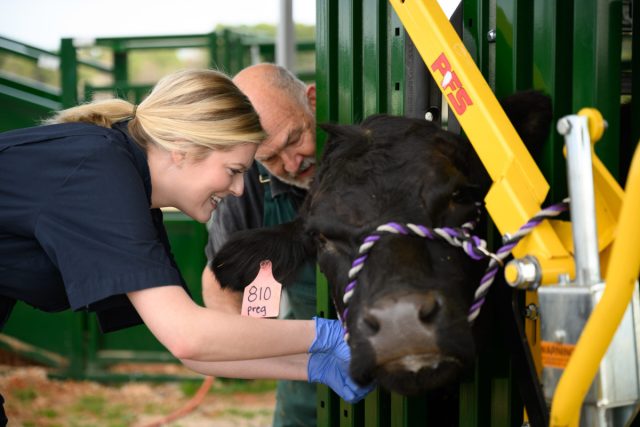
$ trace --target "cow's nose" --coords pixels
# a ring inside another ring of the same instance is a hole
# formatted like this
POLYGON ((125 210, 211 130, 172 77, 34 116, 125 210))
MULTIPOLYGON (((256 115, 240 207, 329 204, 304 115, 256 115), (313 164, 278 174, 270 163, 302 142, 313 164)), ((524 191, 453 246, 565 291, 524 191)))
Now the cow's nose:
POLYGON ((382 327, 393 330, 413 324, 422 324, 426 326, 430 325, 436 319, 440 306, 440 296, 435 292, 429 292, 427 293, 413 293, 400 296, 392 296, 381 299, 377 301, 371 306, 363 311, 362 318, 366 333, 370 335, 374 335, 380 331, 382 327))
POLYGON ((365 339, 370 342, 379 358, 390 358, 397 352, 406 352, 408 347, 418 346, 423 351, 428 351, 427 347, 435 346, 436 338, 436 324, 441 312, 441 305, 442 297, 439 293, 432 291, 423 293, 413 293, 384 297, 362 311, 359 321, 359 329, 365 339))

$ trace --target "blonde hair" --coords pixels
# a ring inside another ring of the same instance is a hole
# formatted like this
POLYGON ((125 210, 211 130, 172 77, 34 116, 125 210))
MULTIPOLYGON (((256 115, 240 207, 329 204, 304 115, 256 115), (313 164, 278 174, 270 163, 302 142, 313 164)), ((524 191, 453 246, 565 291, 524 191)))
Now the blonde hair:
POLYGON ((128 128, 134 140, 144 148, 151 144, 155 144, 169 151, 180 151, 190 155, 196 160, 204 158, 213 150, 229 150, 237 145, 250 143, 259 144, 266 136, 260 124, 258 116, 248 99, 237 87, 226 74, 214 70, 186 70, 166 76, 159 81, 150 93, 137 107, 127 101, 116 99, 99 101, 63 110, 46 122, 51 123, 86 122, 109 128, 116 122, 131 118, 128 128))

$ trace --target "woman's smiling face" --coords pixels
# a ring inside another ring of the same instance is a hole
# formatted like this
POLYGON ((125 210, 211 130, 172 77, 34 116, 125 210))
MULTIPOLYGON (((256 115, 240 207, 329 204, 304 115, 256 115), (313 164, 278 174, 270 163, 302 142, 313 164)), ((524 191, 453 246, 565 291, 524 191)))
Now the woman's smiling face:
POLYGON ((228 195, 240 196, 243 192, 244 186, 244 173, 250 167, 257 148, 256 144, 247 143, 239 145, 227 151, 212 151, 208 156, 201 160, 195 160, 183 155, 176 166, 179 170, 175 176, 176 182, 174 188, 175 193, 172 198, 174 207, 201 223, 207 222, 220 200, 228 195))

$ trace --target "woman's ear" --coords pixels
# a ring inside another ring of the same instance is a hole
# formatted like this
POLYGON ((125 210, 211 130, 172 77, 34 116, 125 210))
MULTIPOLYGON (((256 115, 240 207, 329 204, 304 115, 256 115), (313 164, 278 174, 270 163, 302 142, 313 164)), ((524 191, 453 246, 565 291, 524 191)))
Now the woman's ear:
POLYGON ((181 167, 186 157, 186 153, 182 151, 172 150, 171 153, 171 159, 173 164, 178 167, 181 167))

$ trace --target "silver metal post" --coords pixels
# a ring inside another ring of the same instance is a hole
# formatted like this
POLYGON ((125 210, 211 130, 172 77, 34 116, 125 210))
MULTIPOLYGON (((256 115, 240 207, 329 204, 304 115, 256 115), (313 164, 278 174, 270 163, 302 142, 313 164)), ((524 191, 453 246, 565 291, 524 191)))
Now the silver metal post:
POLYGON ((292 0, 279 0, 279 21, 277 30, 276 49, 276 63, 294 72, 295 38, 292 7, 292 0))
POLYGON ((586 117, 575 115, 568 115, 558 121, 557 129, 560 134, 564 135, 567 149, 567 167, 569 191, 571 202, 571 217, 576 267, 576 284, 580 286, 589 286, 601 282, 597 229, 595 213, 595 203, 592 164, 592 150, 586 117))

